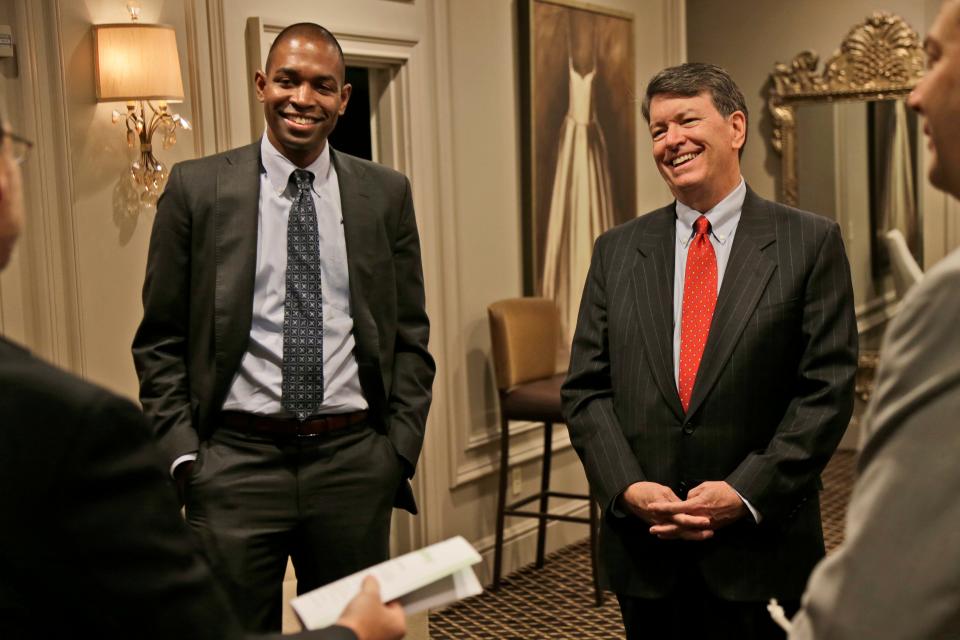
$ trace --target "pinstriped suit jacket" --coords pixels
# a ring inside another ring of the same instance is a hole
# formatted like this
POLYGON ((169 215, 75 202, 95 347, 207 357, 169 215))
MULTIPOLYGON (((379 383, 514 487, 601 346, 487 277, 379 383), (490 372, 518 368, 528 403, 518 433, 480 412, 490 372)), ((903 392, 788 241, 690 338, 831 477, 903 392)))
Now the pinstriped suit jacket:
POLYGON ((749 187, 688 412, 683 413, 674 377, 672 355, 675 212, 672 204, 609 231, 597 240, 584 292, 562 399, 571 439, 582 461, 595 496, 605 508, 601 534, 602 575, 607 586, 618 593, 641 597, 663 597, 686 571, 699 570, 716 595, 734 601, 799 598, 812 567, 824 553, 818 498, 819 476, 841 438, 852 413, 857 334, 849 268, 838 226, 829 219, 761 199, 749 187), (608 508, 631 483, 645 480, 670 486, 680 496, 704 480, 726 480, 763 515, 759 526, 748 516, 703 542, 662 541, 647 533, 648 525, 635 517, 618 517, 608 508))

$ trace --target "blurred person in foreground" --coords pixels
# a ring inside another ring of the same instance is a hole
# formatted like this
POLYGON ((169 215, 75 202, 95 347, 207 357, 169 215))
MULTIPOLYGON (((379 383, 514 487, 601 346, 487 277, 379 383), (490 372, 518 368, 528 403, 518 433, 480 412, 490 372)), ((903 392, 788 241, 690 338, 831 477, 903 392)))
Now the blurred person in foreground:
MULTIPOLYGON (((180 515, 176 495, 144 417, 132 403, 35 358, 27 350, 0 336, 0 607, 0 638, 108 638, 249 640, 210 571, 180 515)), ((369 577, 333 627, 302 633, 299 637, 321 640, 396 640, 405 634, 406 621, 399 604, 383 605, 376 580, 369 577)), ((12 131, 0 116, 0 271, 7 266, 24 222, 20 165, 32 144, 12 131)))
MULTIPOLYGON (((960 366, 960 250, 955 250, 931 269, 906 296, 885 337, 874 391, 864 421, 857 478, 847 513, 844 543, 816 568, 810 579, 790 636, 791 640, 943 640, 960 638, 960 366)), ((960 0, 945 1, 924 42, 929 68, 908 98, 908 104, 923 118, 930 151, 929 178, 932 186, 960 198, 960 18, 960 0)))

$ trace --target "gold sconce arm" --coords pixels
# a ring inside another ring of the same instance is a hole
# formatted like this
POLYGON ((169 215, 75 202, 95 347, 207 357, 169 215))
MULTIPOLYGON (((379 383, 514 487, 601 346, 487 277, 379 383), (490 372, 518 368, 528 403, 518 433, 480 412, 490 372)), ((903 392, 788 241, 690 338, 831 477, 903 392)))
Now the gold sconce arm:
POLYGON ((190 131, 192 127, 188 120, 170 111, 166 101, 159 101, 156 106, 149 100, 141 100, 138 107, 136 102, 126 102, 126 114, 116 109, 112 113, 112 122, 115 124, 122 119, 125 123, 127 131, 126 137, 128 147, 133 149, 139 139, 140 158, 131 165, 130 174, 141 200, 146 204, 155 203, 166 181, 169 169, 153 155, 153 138, 156 133, 162 135, 162 147, 167 150, 176 143, 176 130, 179 128, 190 131), (150 109, 151 114, 148 124, 146 106, 150 109))

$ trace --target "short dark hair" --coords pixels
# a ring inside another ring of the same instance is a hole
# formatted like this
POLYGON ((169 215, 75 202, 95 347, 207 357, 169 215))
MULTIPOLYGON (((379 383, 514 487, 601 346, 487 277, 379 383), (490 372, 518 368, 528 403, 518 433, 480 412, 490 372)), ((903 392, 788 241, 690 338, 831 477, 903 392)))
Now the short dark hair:
MULTIPOLYGON (((727 71, 719 66, 707 63, 689 62, 664 69, 653 76, 647 86, 641 107, 644 118, 649 124, 650 116, 650 104, 653 97, 657 95, 669 94, 685 97, 696 96, 705 91, 709 92, 714 106, 725 119, 738 110, 744 114, 745 121, 749 120, 748 110, 743 93, 727 71)), ((743 153, 742 146, 739 154, 743 153)), ((746 141, 745 132, 744 147, 746 141)))
POLYGON ((334 46, 337 52, 341 70, 345 70, 345 65, 342 48, 334 35, 326 28, 318 24, 310 22, 300 22, 288 26, 279 33, 271 45, 265 63, 264 72, 269 71, 275 49, 282 42, 292 37, 301 36, 321 40, 329 44, 334 46))

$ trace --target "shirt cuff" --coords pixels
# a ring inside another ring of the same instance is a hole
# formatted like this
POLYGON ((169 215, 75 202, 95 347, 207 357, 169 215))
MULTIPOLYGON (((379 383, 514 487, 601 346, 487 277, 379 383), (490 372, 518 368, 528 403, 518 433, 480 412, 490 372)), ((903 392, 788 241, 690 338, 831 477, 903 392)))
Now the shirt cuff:
POLYGON ((762 518, 762 517, 758 510, 738 491, 734 488, 735 493, 738 495, 751 514, 755 522, 755 523, 759 524, 762 518))
POLYGON ((174 460, 170 467, 170 475, 175 478, 175 471, 178 466, 183 463, 188 461, 192 462, 197 460, 198 455, 196 451, 191 453, 185 454, 180 456, 174 460))

